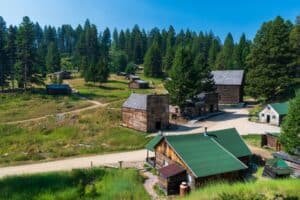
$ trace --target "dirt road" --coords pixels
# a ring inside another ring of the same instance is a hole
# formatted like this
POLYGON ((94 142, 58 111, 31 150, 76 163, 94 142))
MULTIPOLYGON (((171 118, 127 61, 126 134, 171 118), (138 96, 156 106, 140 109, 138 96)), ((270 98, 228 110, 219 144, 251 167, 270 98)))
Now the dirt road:
POLYGON ((41 163, 31 164, 16 166, 4 167, 0 168, 0 177, 12 175, 30 174, 37 173, 56 171, 67 170, 71 170, 77 168, 87 168, 93 166, 105 166, 116 165, 119 161, 128 162, 137 162, 144 161, 146 157, 146 150, 144 149, 142 150, 132 151, 128 152, 116 153, 107 154, 91 156, 73 158, 55 161, 41 163))

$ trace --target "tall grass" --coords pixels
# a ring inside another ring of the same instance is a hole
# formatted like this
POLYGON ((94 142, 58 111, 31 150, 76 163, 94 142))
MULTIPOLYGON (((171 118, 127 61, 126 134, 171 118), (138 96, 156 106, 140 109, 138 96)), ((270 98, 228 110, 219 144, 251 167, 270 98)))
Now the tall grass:
POLYGON ((262 180, 250 182, 244 182, 229 184, 231 183, 222 182, 212 183, 202 188, 197 189, 184 199, 187 200, 219 200, 223 199, 238 200, 259 200, 288 199, 293 200, 300 199, 300 179, 289 179, 275 180, 265 179, 267 180, 262 180))
POLYGON ((100 109, 87 111, 79 114, 67 116, 63 119, 58 121, 54 118, 43 120, 37 123, 33 122, 20 125, 0 125, 0 164, 11 164, 16 162, 25 161, 52 159, 87 154, 105 153, 109 152, 135 150, 143 148, 149 140, 144 133, 129 129, 120 126, 121 120, 121 112, 117 110, 112 110, 105 108, 98 108, 100 109))
POLYGON ((62 112, 69 111, 79 108, 82 108, 91 105, 90 103, 79 99, 78 97, 72 95, 68 96, 58 95, 57 96, 47 95, 43 89, 36 89, 31 91, 26 92, 4 93, 0 93, 0 122, 7 122, 27 119, 31 118, 40 117, 46 115, 54 114, 62 112))
POLYGON ((24 176, 18 176, 5 178, 0 180, 0 200, 54 200, 74 200, 79 199, 112 200, 127 199, 129 200, 150 199, 143 187, 143 180, 136 170, 130 169, 115 169, 93 168, 95 169, 79 170, 74 170, 70 172, 61 172, 40 174, 24 176))

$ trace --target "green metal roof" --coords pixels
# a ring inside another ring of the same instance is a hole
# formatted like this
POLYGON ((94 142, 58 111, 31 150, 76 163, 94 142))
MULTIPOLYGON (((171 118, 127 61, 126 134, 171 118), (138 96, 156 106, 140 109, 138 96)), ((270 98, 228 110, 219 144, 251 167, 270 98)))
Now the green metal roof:
POLYGON ((275 159, 268 160, 266 163, 266 165, 272 168, 272 170, 278 174, 289 174, 291 173, 291 169, 290 168, 286 163, 284 160, 277 158, 273 158, 275 159))
POLYGON ((158 135, 156 136, 151 140, 150 139, 149 143, 147 143, 145 147, 147 147, 145 148, 151 151, 154 151, 155 146, 160 142, 163 137, 164 136, 158 135))
POLYGON ((275 103, 269 105, 280 115, 286 115, 288 111, 288 102, 285 102, 281 103, 275 103))
POLYGON ((248 168, 232 154, 223 147, 211 137, 200 134, 191 134, 193 135, 167 136, 166 135, 166 139, 170 146, 174 149, 177 154, 189 168, 193 172, 196 177, 203 177, 218 174, 245 169, 248 168))
POLYGON ((217 142, 234 155, 234 156, 239 157, 248 156, 252 154, 250 150, 241 137, 235 128, 229 128, 231 129, 227 129, 216 131, 214 131, 208 132, 208 135, 212 136, 217 142))

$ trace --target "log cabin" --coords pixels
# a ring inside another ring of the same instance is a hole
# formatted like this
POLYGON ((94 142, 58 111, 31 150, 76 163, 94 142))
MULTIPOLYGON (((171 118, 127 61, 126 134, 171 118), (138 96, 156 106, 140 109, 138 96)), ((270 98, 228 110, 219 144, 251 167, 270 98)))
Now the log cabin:
POLYGON ((147 150, 147 156, 146 161, 158 170, 159 174, 159 185, 168 195, 178 191, 180 181, 186 181, 191 188, 199 187, 209 181, 220 179, 234 180, 242 177, 249 163, 251 152, 240 136, 235 128, 194 134, 177 135, 169 136, 159 135, 155 137, 146 145, 147 150), (186 171, 186 177, 182 178, 183 174, 182 170, 177 169, 178 173, 172 174, 168 176, 160 172, 169 171, 168 168, 174 164, 179 166, 186 171), (149 151, 153 151, 155 156, 153 157, 149 157, 149 151))
POLYGON ((123 126, 134 129, 139 131, 148 132, 153 132, 165 129, 169 126, 169 99, 168 95, 148 94, 141 94, 133 93, 124 103, 122 107, 122 114, 123 126))
POLYGON ((222 104, 237 104, 242 102, 243 100, 243 96, 244 76, 244 70, 219 70, 215 71, 212 71, 214 81, 217 89, 217 93, 219 94, 219 103, 222 104))

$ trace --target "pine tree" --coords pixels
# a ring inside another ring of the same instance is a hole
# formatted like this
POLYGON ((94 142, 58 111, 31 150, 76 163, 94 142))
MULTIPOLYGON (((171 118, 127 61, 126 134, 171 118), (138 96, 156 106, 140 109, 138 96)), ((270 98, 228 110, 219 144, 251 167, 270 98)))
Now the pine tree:
POLYGON ((246 62, 246 58, 249 54, 250 52, 250 42, 246 40, 246 37, 244 33, 243 33, 238 44, 235 48, 234 51, 234 68, 237 69, 245 69, 246 62))
POLYGON ((107 64, 104 59, 100 59, 97 65, 97 69, 96 76, 98 82, 100 82, 100 84, 104 82, 107 82, 109 75, 109 69, 107 64))
POLYGON ((290 64, 289 63, 291 77, 292 76, 298 78, 300 77, 300 16, 298 16, 296 20, 296 22, 290 34, 290 44, 292 56, 292 60, 290 64))
POLYGON ((214 81, 213 76, 211 72, 211 70, 209 66, 206 62, 205 57, 202 53, 199 53, 194 60, 194 75, 195 73, 194 82, 194 95, 196 95, 202 92, 212 92, 216 90, 214 81))
POLYGON ((168 72, 171 68, 173 64, 174 56, 175 52, 174 54, 175 37, 175 33, 176 35, 174 28, 171 26, 170 26, 167 34, 166 43, 166 53, 164 57, 163 58, 163 70, 166 72, 168 72))
POLYGON ((7 78, 8 72, 6 59, 6 50, 5 48, 7 40, 6 28, 6 24, 3 18, 0 15, 0 85, 3 92, 4 88, 4 87, 7 83, 7 78))
POLYGON ((117 29, 115 28, 113 32, 113 45, 115 48, 119 48, 119 37, 117 29))
POLYGON ((138 26, 139 25, 135 25, 132 31, 131 38, 132 36, 133 53, 133 61, 137 64, 142 64, 143 62, 143 47, 142 34, 138 26))
POLYGON ((249 67, 246 79, 247 86, 246 91, 248 94, 254 97, 259 97, 266 100, 273 100, 282 98, 291 95, 291 85, 294 83, 289 75, 289 70, 288 65, 291 59, 289 43, 290 25, 280 17, 278 17, 274 20, 263 24, 259 31, 257 33, 254 40, 249 57, 247 61, 249 67))
POLYGON ((217 69, 232 69, 233 67, 234 62, 233 58, 234 48, 234 43, 233 38, 231 34, 232 33, 228 33, 225 40, 224 45, 220 53, 218 54, 216 64, 217 69))
POLYGON ((36 72, 34 68, 36 57, 36 49, 34 43, 35 36, 34 29, 34 25, 30 20, 28 16, 24 17, 19 29, 17 37, 17 46, 18 50, 17 57, 18 81, 18 85, 26 90, 27 88, 28 82, 30 82, 35 81, 33 76, 36 72))
POLYGON ((12 84, 12 88, 14 91, 15 87, 15 80, 16 72, 15 67, 17 55, 17 46, 16 42, 17 36, 17 27, 11 25, 8 29, 7 43, 6 50, 8 62, 8 66, 9 70, 10 81, 12 84))
POLYGON ((123 30, 121 30, 119 36, 119 43, 118 47, 119 49, 124 51, 125 49, 126 43, 125 38, 125 34, 123 30))
POLYGON ((56 43, 52 42, 51 42, 48 47, 48 49, 46 57, 46 67, 48 72, 52 73, 60 70, 60 54, 57 47, 56 43))
POLYGON ((300 150, 300 134, 299 136, 300 130, 300 93, 298 93, 295 98, 289 102, 288 114, 287 115, 284 119, 281 132, 280 141, 284 148, 290 153, 294 154, 297 148, 299 152, 300 150))
POLYGON ((195 89, 194 83, 195 77, 194 70, 193 65, 194 67, 194 59, 191 54, 191 51, 186 48, 186 49, 179 47, 176 52, 173 66, 169 73, 170 80, 166 81, 165 87, 167 90, 170 96, 170 101, 172 105, 177 105, 182 109, 185 105, 187 99, 192 98, 195 94, 194 87, 195 89))
POLYGON ((145 76, 152 77, 160 77, 162 74, 162 59, 160 50, 159 46, 157 42, 154 42, 148 50, 145 56, 144 61, 144 72, 145 76))
POLYGON ((221 49, 221 47, 220 40, 218 38, 214 38, 216 39, 213 39, 212 43, 209 49, 208 58, 208 63, 210 68, 212 69, 216 69, 216 62, 217 56, 219 53, 221 49))

